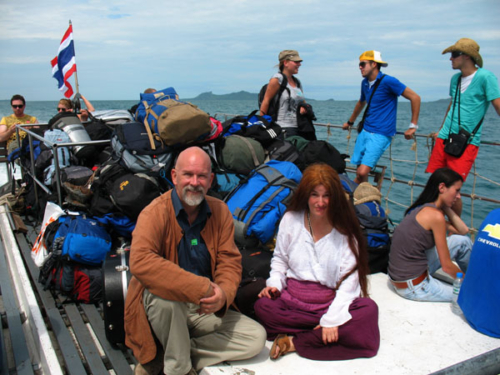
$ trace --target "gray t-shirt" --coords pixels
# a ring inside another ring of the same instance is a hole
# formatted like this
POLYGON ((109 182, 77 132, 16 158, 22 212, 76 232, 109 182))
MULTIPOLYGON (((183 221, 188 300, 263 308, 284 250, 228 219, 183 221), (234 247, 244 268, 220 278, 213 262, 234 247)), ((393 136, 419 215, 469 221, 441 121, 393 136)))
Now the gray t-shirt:
MULTIPOLYGON (((290 81, 287 85, 288 90, 284 90, 281 96, 279 105, 279 109, 277 119, 277 123, 283 128, 297 128, 297 112, 298 104, 305 101, 304 95, 302 90, 298 86, 294 88, 295 87, 290 86, 290 81), (289 89, 290 95, 288 92, 289 89)), ((277 73, 272 76, 272 78, 277 78, 281 86, 283 76, 281 73, 277 73)))
POLYGON ((424 207, 436 207, 434 203, 427 203, 412 210, 402 221, 396 228, 393 235, 389 259, 388 273, 392 280, 399 281, 404 281, 418 277, 428 269, 428 260, 426 256, 426 250, 433 248, 435 245, 433 231, 424 229, 417 221, 416 216, 424 207))

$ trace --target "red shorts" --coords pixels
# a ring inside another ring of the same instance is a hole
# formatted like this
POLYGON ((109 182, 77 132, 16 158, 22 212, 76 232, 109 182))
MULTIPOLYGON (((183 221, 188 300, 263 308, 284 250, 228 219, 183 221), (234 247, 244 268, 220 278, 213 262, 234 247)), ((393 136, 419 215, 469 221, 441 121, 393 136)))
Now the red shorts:
POLYGON ((427 167, 425 171, 427 173, 433 173, 436 169, 447 167, 455 171, 461 175, 465 181, 474 162, 477 156, 479 148, 475 145, 468 145, 460 158, 454 157, 444 152, 444 144, 445 140, 437 138, 427 167))

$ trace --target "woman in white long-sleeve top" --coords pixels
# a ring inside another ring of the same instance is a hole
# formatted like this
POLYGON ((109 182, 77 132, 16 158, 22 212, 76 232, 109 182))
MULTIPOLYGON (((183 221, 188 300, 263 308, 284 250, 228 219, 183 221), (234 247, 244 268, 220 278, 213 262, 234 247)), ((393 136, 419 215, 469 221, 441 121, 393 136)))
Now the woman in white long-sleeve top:
POLYGON ((368 267, 365 241, 353 208, 346 196, 337 173, 334 169, 324 164, 316 164, 307 168, 287 210, 280 224, 275 252, 272 259, 270 276, 255 305, 256 316, 266 329, 269 340, 274 340, 270 355, 273 360, 288 352, 295 351, 301 356, 316 360, 340 360, 375 356, 378 350, 380 341, 378 325, 378 307, 367 295, 367 279, 368 267))

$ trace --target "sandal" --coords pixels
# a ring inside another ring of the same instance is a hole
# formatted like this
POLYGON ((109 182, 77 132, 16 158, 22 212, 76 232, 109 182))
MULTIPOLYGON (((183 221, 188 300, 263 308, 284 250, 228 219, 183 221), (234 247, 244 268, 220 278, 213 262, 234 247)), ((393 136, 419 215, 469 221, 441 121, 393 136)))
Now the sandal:
POLYGON ((272 345, 270 352, 270 359, 275 360, 279 358, 281 356, 289 352, 289 350, 291 346, 290 337, 285 334, 279 334, 275 339, 272 345), (279 349, 278 353, 276 355, 276 347, 280 348, 279 349))

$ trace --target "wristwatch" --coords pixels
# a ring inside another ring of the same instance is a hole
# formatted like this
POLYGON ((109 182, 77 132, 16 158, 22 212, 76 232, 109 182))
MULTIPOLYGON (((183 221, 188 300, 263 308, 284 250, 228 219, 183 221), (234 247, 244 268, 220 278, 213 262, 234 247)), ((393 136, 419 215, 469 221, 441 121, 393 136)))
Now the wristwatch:
POLYGON ((353 126, 354 124, 355 123, 348 120, 347 123, 349 126, 353 126))

